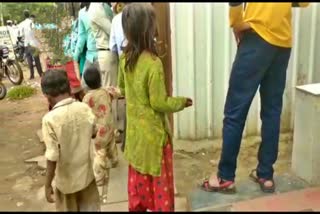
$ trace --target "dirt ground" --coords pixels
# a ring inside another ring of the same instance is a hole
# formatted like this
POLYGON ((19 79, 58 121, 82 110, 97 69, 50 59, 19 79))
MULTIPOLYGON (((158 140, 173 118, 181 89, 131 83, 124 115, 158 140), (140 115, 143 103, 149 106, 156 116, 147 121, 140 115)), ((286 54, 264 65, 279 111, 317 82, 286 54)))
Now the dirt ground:
MULTIPOLYGON (((212 172, 216 172, 221 150, 221 140, 217 141, 214 141, 213 145, 208 149, 202 149, 196 152, 176 151, 175 154, 175 167, 176 185, 180 194, 185 195, 192 191, 201 180, 209 176, 212 172)), ((250 137, 244 140, 243 140, 238 160, 238 164, 236 174, 236 182, 247 179, 251 170, 256 168, 257 164, 257 154, 260 141, 260 137, 250 137)), ((290 171, 292 148, 292 134, 288 133, 281 136, 281 140, 279 146, 279 154, 278 159, 274 167, 275 171, 275 175, 280 175, 290 171)))
MULTIPOLYGON (((41 128, 41 118, 46 113, 47 107, 46 101, 39 91, 32 97, 19 101, 12 102, 7 100, 0 101, 0 122, 1 120, 0 137, 1 152, 0 159, 0 202, 0 211, 20 211, 43 210, 44 205, 42 201, 36 200, 37 196, 37 192, 44 183, 44 170, 38 167, 37 164, 27 164, 23 161, 44 153, 45 146, 39 142, 36 131, 41 128)), ((8 89, 13 86, 5 78, 4 82, 8 89)), ((24 75, 26 80, 29 76, 25 71, 24 75)), ((31 83, 39 82, 39 77, 31 83)))
MULTIPOLYGON (((19 101, 11 102, 7 100, 0 101, 0 119, 1 123, 0 134, 0 143, 1 147, 0 156, 0 211, 47 211, 54 210, 54 207, 45 202, 41 195, 42 187, 44 183, 44 170, 40 168, 35 164, 28 164, 24 162, 25 160, 39 155, 43 155, 45 149, 43 144, 39 142, 36 131, 41 128, 41 119, 47 111, 47 104, 38 87, 38 93, 32 97, 19 101)), ((217 143, 212 149, 205 149, 195 152, 176 151, 175 156, 175 180, 178 191, 183 197, 190 192, 198 181, 211 173, 215 168, 219 157, 221 144, 217 143)), ((237 173, 237 179, 239 180, 247 178, 248 173, 256 166, 257 138, 252 138, 246 140, 242 147, 239 158, 239 165, 237 173)), ((278 161, 275 167, 277 174, 288 172, 291 158, 292 140, 291 134, 283 136, 280 145, 280 153, 278 161)), ((12 86, 6 79, 4 81, 8 88, 12 86)), ((29 73, 25 73, 25 78, 29 77, 29 73)), ((39 78, 32 82, 39 82, 39 78)))

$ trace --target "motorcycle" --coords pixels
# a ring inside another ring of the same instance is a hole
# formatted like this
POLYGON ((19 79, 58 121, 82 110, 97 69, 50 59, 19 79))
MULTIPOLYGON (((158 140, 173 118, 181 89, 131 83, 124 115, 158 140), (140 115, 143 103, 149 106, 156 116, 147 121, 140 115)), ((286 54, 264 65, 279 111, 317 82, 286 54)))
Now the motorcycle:
POLYGON ((7 91, 6 87, 5 86, 1 81, 0 79, 0 100, 4 99, 6 95, 7 91))
POLYGON ((17 40, 16 45, 13 46, 13 49, 16 57, 18 61, 19 62, 23 64, 25 66, 29 65, 28 64, 25 56, 25 49, 24 44, 23 37, 17 37, 17 40))
POLYGON ((0 45, 0 80, 6 75, 10 81, 12 83, 15 85, 19 85, 22 83, 23 79, 23 72, 19 64, 16 60, 9 57, 9 49, 8 47, 4 45, 0 45))

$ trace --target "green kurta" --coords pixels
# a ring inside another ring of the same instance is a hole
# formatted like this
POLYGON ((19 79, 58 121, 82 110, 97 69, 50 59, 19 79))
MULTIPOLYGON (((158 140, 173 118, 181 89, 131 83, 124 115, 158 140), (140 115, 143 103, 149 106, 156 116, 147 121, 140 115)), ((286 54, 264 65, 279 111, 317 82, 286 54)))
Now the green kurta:
POLYGON ((162 150, 167 141, 168 136, 170 136, 170 127, 168 121, 167 113, 171 113, 180 111, 184 109, 186 104, 186 98, 180 97, 168 97, 166 92, 163 66, 161 60, 147 52, 145 52, 140 55, 134 71, 125 71, 125 55, 123 54, 120 58, 118 77, 118 85, 122 93, 126 99, 126 111, 127 121, 126 140, 124 156, 132 167, 139 172, 143 174, 148 174, 154 176, 160 176, 161 170, 162 150))

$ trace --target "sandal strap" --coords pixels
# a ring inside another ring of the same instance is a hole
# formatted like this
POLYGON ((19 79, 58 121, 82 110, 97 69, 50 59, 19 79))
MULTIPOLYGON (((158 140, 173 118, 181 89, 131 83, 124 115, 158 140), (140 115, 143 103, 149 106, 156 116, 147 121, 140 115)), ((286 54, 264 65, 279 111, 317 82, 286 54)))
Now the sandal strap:
POLYGON ((204 180, 203 183, 202 182, 204 188, 223 188, 221 189, 227 188, 235 183, 233 182, 235 181, 228 181, 224 180, 219 177, 218 178, 219 186, 215 187, 210 186, 209 180, 204 180))

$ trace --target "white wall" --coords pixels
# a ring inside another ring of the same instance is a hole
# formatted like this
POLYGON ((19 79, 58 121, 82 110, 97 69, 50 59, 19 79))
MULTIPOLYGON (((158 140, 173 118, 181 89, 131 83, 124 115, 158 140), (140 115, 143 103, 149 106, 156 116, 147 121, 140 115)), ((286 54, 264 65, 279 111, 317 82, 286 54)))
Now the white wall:
MULTIPOLYGON (((222 132, 223 110, 228 84, 229 76, 236 49, 234 38, 229 27, 229 8, 228 3, 170 3, 171 30, 173 67, 173 91, 174 95, 188 96, 194 99, 195 106, 175 115, 174 122, 174 133, 176 138, 185 139, 200 139, 221 137, 222 132)), ((294 99, 294 87, 298 85, 310 83, 320 82, 320 7, 319 3, 311 3, 310 8, 293 9, 294 45, 288 70, 286 91, 284 97, 284 107, 282 117, 282 131, 289 131, 293 129, 293 118, 292 114, 294 99)), ((260 109, 259 100, 259 96, 256 96, 250 110, 244 135, 256 135, 260 133, 260 126, 261 124, 259 114, 260 109)))

